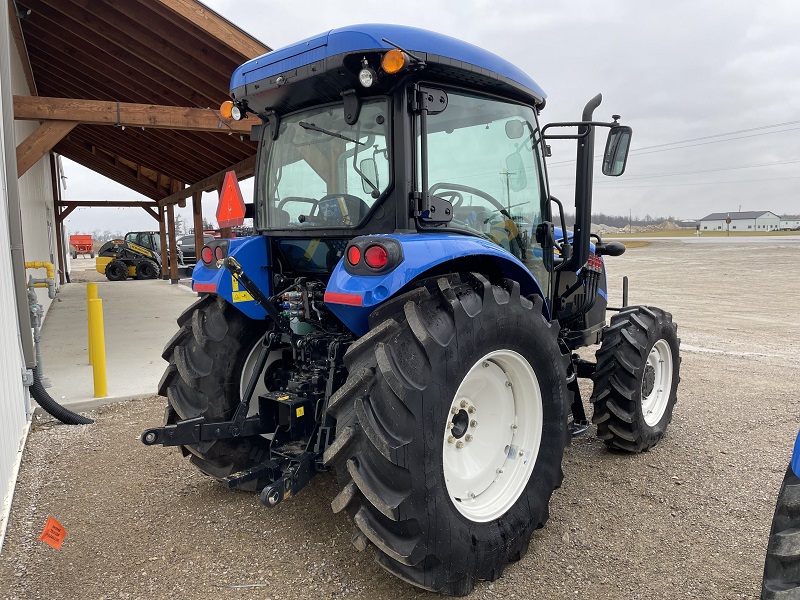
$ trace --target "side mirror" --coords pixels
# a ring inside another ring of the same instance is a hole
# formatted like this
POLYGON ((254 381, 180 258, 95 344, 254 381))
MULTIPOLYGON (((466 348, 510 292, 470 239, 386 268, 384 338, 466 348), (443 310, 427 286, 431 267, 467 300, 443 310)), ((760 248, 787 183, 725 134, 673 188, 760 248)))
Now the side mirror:
POLYGON ((515 152, 506 157, 506 170, 508 178, 508 183, 511 190, 517 192, 526 188, 527 184, 527 179, 524 162, 521 156, 518 152, 515 152))
POLYGON ((628 126, 617 125, 612 127, 609 133, 603 159, 602 169, 603 175, 614 176, 619 176, 623 174, 625 169, 629 150, 632 133, 632 129, 628 126))
POLYGON ((371 194, 373 190, 380 189, 376 162, 374 158, 365 158, 360 163, 360 170, 363 175, 362 180, 362 186, 364 193, 371 194), (374 185, 372 186, 369 185, 368 181, 374 185))

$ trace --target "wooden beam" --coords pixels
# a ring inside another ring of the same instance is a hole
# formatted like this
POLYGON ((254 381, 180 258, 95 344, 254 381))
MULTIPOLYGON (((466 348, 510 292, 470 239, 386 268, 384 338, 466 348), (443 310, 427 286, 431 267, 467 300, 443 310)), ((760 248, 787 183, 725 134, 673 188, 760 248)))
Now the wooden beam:
POLYGON ((175 229, 175 224, 174 205, 170 204, 166 207, 167 209, 169 253, 169 266, 170 280, 172 284, 178 284, 178 268, 177 251, 175 229))
POLYGON ((14 96, 14 118, 20 120, 47 120, 68 121, 76 123, 112 125, 227 133, 231 131, 244 134, 249 134, 251 126, 260 124, 261 120, 253 116, 238 122, 220 117, 218 110, 130 103, 77 99, 22 96, 14 96))
POLYGON ((155 209, 149 206, 143 205, 141 205, 142 208, 155 219, 158 221, 159 220, 159 216, 156 210, 158 206, 159 205, 155 204, 155 209))
POLYGON ((204 244, 204 236, 202 214, 202 192, 195 192, 192 196, 192 206, 193 224, 195 243, 195 254, 196 260, 200 260, 201 250, 204 244))
POLYGON ((30 94, 34 95, 38 94, 36 85, 24 37, 17 12, 17 6, 16 2, 12 0, 8 0, 7 4, 9 11, 9 22, 12 36, 14 40, 20 59, 28 86, 30 94))
POLYGON ((143 201, 111 201, 71 200, 69 201, 62 201, 61 205, 65 207, 71 206, 78 207, 97 207, 120 208, 134 207, 151 208, 157 208, 158 206, 157 202, 143 201))
POLYGON ((213 11, 193 0, 158 0, 161 4, 190 22, 238 53, 248 58, 254 58, 270 51, 271 49, 232 24, 213 11))
POLYGON ((62 222, 73 211, 78 207, 68 207, 66 208, 59 214, 57 218, 62 222))
POLYGON ((177 203, 179 200, 190 197, 196 192, 202 192, 217 188, 223 181, 226 173, 231 170, 235 171, 239 179, 243 179, 250 176, 255 172, 256 160, 256 154, 219 172, 159 200, 160 206, 177 203))
POLYGON ((55 154, 49 153, 51 180, 51 184, 53 196, 53 209, 55 217, 55 233, 57 250, 56 254, 57 260, 57 269, 60 285, 65 283, 65 279, 66 263, 64 259, 64 241, 62 235, 62 220, 60 216, 61 207, 60 203, 61 181, 58 172, 58 166, 55 154))
POLYGON ((18 177, 20 177, 46 154, 77 125, 77 123, 61 121, 48 121, 41 125, 22 142, 16 147, 18 177))
POLYGON ((158 210, 159 214, 159 229, 161 253, 161 275, 163 280, 169 279, 168 269, 167 248, 167 238, 165 222, 166 214, 166 209, 161 205, 158 210))

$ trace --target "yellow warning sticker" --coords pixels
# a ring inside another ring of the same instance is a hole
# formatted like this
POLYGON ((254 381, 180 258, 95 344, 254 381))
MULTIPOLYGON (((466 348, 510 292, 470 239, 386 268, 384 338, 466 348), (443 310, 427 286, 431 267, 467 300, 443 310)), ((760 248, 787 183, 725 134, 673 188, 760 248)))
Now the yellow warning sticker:
POLYGON ((296 417, 302 417, 304 414, 304 407, 298 407, 296 410, 296 417))
POLYGON ((278 397, 279 402, 280 401, 283 401, 288 400, 290 396, 287 395, 278 397))
POLYGON ((234 303, 239 302, 253 301, 254 300, 252 296, 249 292, 245 291, 239 291, 239 283, 236 277, 232 276, 232 299, 234 303))

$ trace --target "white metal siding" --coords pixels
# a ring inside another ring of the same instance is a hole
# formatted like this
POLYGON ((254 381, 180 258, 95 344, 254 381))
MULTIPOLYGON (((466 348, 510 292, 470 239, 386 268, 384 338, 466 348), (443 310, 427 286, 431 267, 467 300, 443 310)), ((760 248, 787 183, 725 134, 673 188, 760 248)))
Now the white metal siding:
MULTIPOLYGON (((19 447, 27 421, 25 409, 25 391, 21 377, 24 364, 22 359, 16 305, 11 284, 13 280, 9 250, 10 245, 8 219, 5 158, 4 153, 0 152, 0 535, 4 530, 8 497, 13 484, 14 470, 19 454, 19 447)), ((3 142, 3 123, 0 117, 0 146, 3 142)), ((0 10, 6 11, 5 3, 0 1, 0 10)), ((0 90, 8 83, 0 81, 0 90)), ((8 49, 0 48, 0 56, 8 49)))
MULTIPOLYGON (((19 179, 19 188, 25 261, 45 261, 52 262, 58 270, 55 234, 55 223, 53 207, 53 194, 49 154, 45 155, 19 179)), ((31 95, 24 73, 22 63, 16 48, 16 44, 12 44, 10 55, 12 80, 11 85, 13 94, 27 96, 31 95)), ((17 145, 25 140, 27 136, 38 128, 39 121, 14 121, 14 129, 17 145)), ((39 287, 36 291, 38 300, 46 312, 49 308, 51 301, 48 297, 47 290, 39 287)), ((43 269, 31 272, 38 278, 44 278, 46 273, 43 269)))

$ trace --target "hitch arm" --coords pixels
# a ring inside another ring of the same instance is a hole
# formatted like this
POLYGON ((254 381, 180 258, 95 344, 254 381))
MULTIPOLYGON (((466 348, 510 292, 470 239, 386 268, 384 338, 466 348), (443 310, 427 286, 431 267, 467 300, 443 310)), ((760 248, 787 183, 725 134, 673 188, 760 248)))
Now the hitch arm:
POLYGON ((232 277, 236 279, 255 300, 258 305, 262 306, 270 317, 281 330, 283 332, 291 335, 291 328, 283 322, 278 311, 274 305, 270 300, 253 281, 247 276, 239 262, 233 256, 228 256, 222 261, 222 265, 231 273, 232 277))

